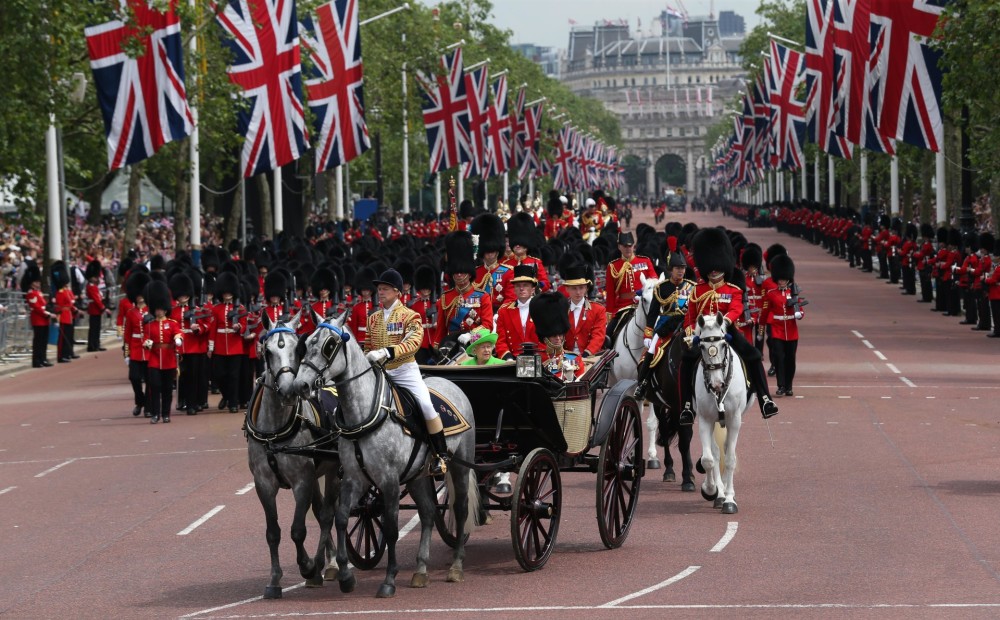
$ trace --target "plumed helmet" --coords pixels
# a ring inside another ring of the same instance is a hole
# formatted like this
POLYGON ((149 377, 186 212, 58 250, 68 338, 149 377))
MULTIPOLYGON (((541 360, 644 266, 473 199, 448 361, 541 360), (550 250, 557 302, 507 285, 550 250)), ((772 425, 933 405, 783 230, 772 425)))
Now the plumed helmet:
POLYGON ((96 260, 92 260, 87 264, 84 275, 87 280, 94 278, 100 278, 102 271, 102 265, 100 261, 96 260))
POLYGON ((26 262, 26 268, 20 282, 20 288, 23 293, 27 293, 30 289, 33 283, 42 281, 42 277, 41 270, 35 261, 26 262))
POLYGON ((53 262, 50 268, 50 279, 52 284, 55 289, 59 289, 67 286, 70 282, 70 277, 68 268, 65 262, 61 260, 53 262))
POLYGON ((445 272, 450 275, 458 273, 468 273, 470 278, 475 278, 476 269, 473 254, 473 247, 471 234, 464 231, 455 231, 445 236, 445 252, 447 259, 445 272))
POLYGON ((678 247, 678 240, 676 236, 670 236, 666 238, 667 246, 667 253, 666 258, 667 268, 671 269, 675 267, 687 267, 687 263, 683 253, 678 247))
POLYGON ((169 314, 172 308, 172 301, 169 288, 166 283, 158 280, 152 280, 146 288, 145 295, 146 302, 150 311, 161 310, 169 314))
POLYGON ((320 291, 325 289, 329 291, 331 297, 336 297, 338 292, 337 277, 335 273, 328 267, 320 267, 314 273, 311 280, 310 285, 313 293, 318 296, 320 291))
POLYGON ((194 285, 190 277, 185 273, 177 273, 170 278, 169 283, 169 288, 173 299, 178 299, 182 297, 186 297, 190 298, 194 297, 194 285))
POLYGON ((431 266, 424 264, 417 266, 414 272, 414 285, 417 291, 426 290, 433 292, 437 289, 436 285, 439 279, 437 272, 431 266))
POLYGON ((217 300, 221 300, 224 294, 228 293, 235 299, 239 298, 240 294, 240 287, 239 280, 235 273, 228 271, 223 271, 216 277, 214 295, 217 300))
POLYGON ((286 294, 289 284, 284 274, 280 271, 272 271, 264 279, 264 299, 269 302, 272 297, 276 297, 283 301, 285 300, 286 294))
POLYGON ((692 251, 695 263, 702 276, 707 278, 709 273, 717 271, 729 275, 735 267, 735 260, 731 243, 728 236, 721 230, 717 228, 703 228, 696 233, 692 240, 692 251))
POLYGON ((763 254, 763 258, 768 268, 772 259, 779 255, 787 255, 787 249, 781 244, 776 243, 769 246, 763 254))
POLYGON ((128 277, 125 282, 125 288, 126 296, 132 304, 136 304, 139 297, 145 298, 144 293, 145 288, 151 281, 151 277, 147 272, 139 271, 134 271, 128 277))
POLYGON ((932 225, 928 223, 923 223, 920 227, 920 235, 922 238, 933 239, 935 235, 934 229, 932 225))
POLYGON ((979 246, 982 251, 989 253, 993 253, 995 245, 995 241, 994 236, 988 232, 984 232, 979 235, 979 246))
POLYGON ((745 270, 755 266, 760 272, 763 258, 760 246, 755 243, 749 243, 744 247, 740 260, 740 266, 745 270))
POLYGON ((568 315, 569 309, 569 301, 565 296, 557 292, 551 292, 539 295, 533 298, 529 305, 529 314, 534 323, 537 336, 541 340, 553 336, 566 334, 570 327, 568 315))
POLYGON ((785 280, 791 281, 794 280, 795 267, 792 259, 787 254, 775 256, 770 263, 771 276, 774 281, 785 280))
POLYGON ((936 232, 936 241, 940 244, 947 244, 949 236, 948 229, 943 227, 939 227, 936 232))
POLYGON ((518 245, 531 249, 539 245, 538 239, 537 228, 531 215, 523 212, 520 212, 513 215, 507 222, 507 234, 511 248, 518 245))
POLYGON ((478 245, 478 250, 480 257, 489 252, 495 252, 500 253, 504 251, 505 247, 505 231, 503 222, 497 215, 490 213, 485 213, 476 217, 471 224, 471 233, 479 236, 478 245))

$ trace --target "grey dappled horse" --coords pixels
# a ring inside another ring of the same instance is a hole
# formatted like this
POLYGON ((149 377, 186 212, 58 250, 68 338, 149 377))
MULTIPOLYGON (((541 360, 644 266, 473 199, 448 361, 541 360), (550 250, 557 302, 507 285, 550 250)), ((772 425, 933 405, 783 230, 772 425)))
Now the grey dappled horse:
POLYGON ((264 510, 266 519, 266 537, 270 549, 271 565, 270 583, 265 587, 264 598, 280 598, 282 593, 280 582, 283 575, 279 558, 281 530, 278 520, 276 497, 280 488, 290 488, 295 498, 295 508, 290 535, 296 547, 296 559, 300 572, 311 588, 323 585, 323 572, 328 558, 333 556, 331 533, 339 484, 338 465, 335 461, 324 461, 317 468, 312 458, 283 453, 280 448, 304 446, 313 442, 314 438, 309 428, 302 424, 300 408, 309 406, 292 388, 305 344, 296 333, 300 323, 301 312, 287 322, 272 324, 265 312, 262 318, 265 331, 261 337, 261 353, 265 370, 256 389, 260 396, 255 395, 246 414, 249 466, 254 478, 256 492, 264 510), (309 557, 304 546, 306 535, 305 518, 310 505, 320 526, 320 539, 315 557, 309 557), (323 475, 326 487, 320 491, 319 479, 323 475))
POLYGON ((734 472, 737 466, 736 446, 743 415, 749 404, 749 396, 743 364, 726 339, 726 328, 722 313, 699 317, 694 333, 696 346, 700 347, 700 357, 694 373, 695 389, 695 411, 698 422, 703 455, 697 465, 699 473, 708 473, 700 491, 706 500, 715 500, 716 508, 722 508, 722 514, 734 514, 738 512, 733 481, 734 472), (724 471, 720 474, 720 448, 713 438, 713 432, 716 421, 726 428, 724 471))
MULTIPOLYGON (((307 340, 306 352, 297 374, 295 384, 298 394, 305 394, 319 385, 333 382, 337 388, 339 401, 337 421, 341 432, 339 443, 343 476, 339 503, 336 512, 338 580, 342 591, 349 592, 356 586, 356 580, 348 563, 346 539, 350 510, 371 484, 378 488, 384 500, 384 533, 388 554, 386 576, 377 593, 378 598, 395 595, 395 579, 398 569, 395 549, 398 536, 398 516, 401 487, 404 483, 417 506, 421 527, 421 534, 417 558, 417 569, 411 580, 411 587, 424 587, 428 584, 427 568, 437 503, 433 480, 426 475, 427 445, 407 434, 389 411, 394 405, 384 369, 369 363, 357 342, 342 325, 342 318, 332 322, 322 322, 315 316, 318 327, 307 340)), ((457 543, 447 578, 451 582, 463 581, 464 545, 479 505, 475 474, 462 463, 473 463, 475 444, 474 416, 469 400, 453 383, 439 378, 426 379, 427 386, 456 406, 472 428, 446 439, 453 457, 447 472, 451 482, 449 500, 454 502, 457 543)))

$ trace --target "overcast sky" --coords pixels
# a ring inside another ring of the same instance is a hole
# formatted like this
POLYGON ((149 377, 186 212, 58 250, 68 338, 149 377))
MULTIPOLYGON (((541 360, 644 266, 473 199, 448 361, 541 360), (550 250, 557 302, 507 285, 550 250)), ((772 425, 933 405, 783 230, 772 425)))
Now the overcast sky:
MULTIPOLYGON (((678 7, 682 3, 675 0, 654 1, 648 0, 494 0, 494 24, 513 31, 512 43, 529 43, 565 49, 568 45, 569 19, 575 20, 578 25, 589 26, 600 20, 626 20, 634 35, 637 19, 641 20, 643 32, 654 26, 653 32, 658 35, 659 27, 654 25, 654 19, 667 5, 678 7)), ((749 32, 758 22, 755 11, 759 5, 759 0, 713 0, 716 17, 721 10, 731 10, 744 17, 749 32)), ((710 0, 681 0, 691 17, 707 15, 710 9, 710 0)))

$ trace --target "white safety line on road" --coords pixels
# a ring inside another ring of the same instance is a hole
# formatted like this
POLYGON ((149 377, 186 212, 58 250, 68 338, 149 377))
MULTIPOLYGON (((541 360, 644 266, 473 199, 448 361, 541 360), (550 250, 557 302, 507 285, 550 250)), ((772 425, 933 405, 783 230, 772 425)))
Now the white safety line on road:
MULTIPOLYGON (((147 458, 157 456, 170 456, 187 455, 206 454, 226 452, 246 452, 246 448, 224 448, 220 449, 163 452, 102 455, 77 457, 73 459, 82 461, 89 460, 99 460, 123 458, 147 458)), ((52 462, 54 459, 35 459, 33 460, 9 461, 0 461, 0 465, 17 465, 52 462)))
POLYGON ((628 601, 645 595, 677 582, 689 576, 701 568, 700 566, 690 566, 673 577, 655 585, 604 604, 598 606, 598 608, 611 608, 628 601))
POLYGON ((177 533, 178 536, 184 536, 189 534, 216 514, 225 508, 225 505, 219 505, 214 508, 194 522, 186 528, 177 533))
POLYGON ((891 363, 887 363, 886 365, 893 373, 897 374, 901 374, 901 372, 895 365, 891 363))
POLYGON ((17 488, 16 486, 11 486, 4 489, 0 490, 0 495, 6 494, 7 493, 17 488))
POLYGON ((57 423, 60 424, 69 424, 72 422, 68 421, 61 421, 57 423))
POLYGON ((879 351, 874 349, 873 353, 882 361, 886 361, 887 360, 886 356, 879 351))
POLYGON ((866 347, 870 349, 874 349, 875 348, 873 344, 872 343, 865 339, 866 340, 862 340, 862 342, 866 347))
POLYGON ((40 478, 46 476, 46 475, 55 471, 78 460, 77 458, 73 458, 63 462, 44 471, 34 476, 36 478, 40 478))
POLYGON ((912 388, 917 388, 916 384, 907 378, 902 376, 901 375, 900 380, 909 387, 912 388))
POLYGON ((736 535, 738 528, 738 522, 728 522, 726 531, 722 537, 713 548, 708 551, 711 553, 719 553, 729 544, 736 535))
POLYGON ((856 337, 860 338, 864 338, 864 336, 859 332, 855 330, 852 330, 852 332, 856 337))
POLYGON ((238 495, 243 495, 247 493, 255 487, 255 483, 252 482, 247 485, 239 490, 234 494, 238 495))

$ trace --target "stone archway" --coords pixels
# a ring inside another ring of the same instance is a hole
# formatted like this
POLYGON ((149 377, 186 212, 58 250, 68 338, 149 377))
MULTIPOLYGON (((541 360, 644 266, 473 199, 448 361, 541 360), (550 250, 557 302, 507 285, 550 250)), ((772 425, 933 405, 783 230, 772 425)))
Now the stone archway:
POLYGON ((681 156, 672 152, 668 152, 661 155, 656 159, 652 168, 655 175, 656 196, 662 196, 663 191, 667 186, 674 187, 685 187, 687 184, 688 173, 686 160, 681 156))

